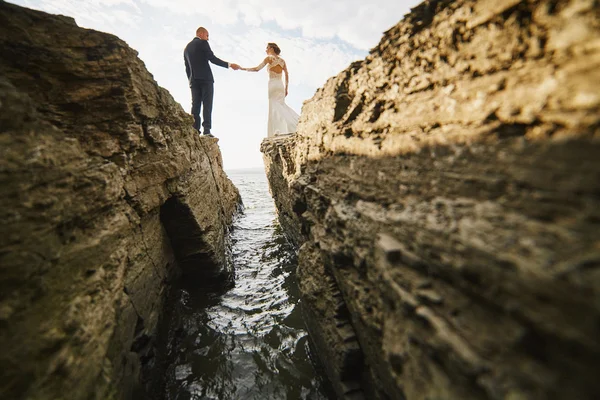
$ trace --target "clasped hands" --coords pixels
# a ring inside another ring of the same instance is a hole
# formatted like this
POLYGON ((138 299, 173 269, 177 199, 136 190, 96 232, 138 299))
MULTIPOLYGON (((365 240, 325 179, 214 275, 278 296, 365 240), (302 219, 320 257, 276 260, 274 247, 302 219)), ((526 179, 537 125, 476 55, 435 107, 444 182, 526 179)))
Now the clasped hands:
POLYGON ((229 65, 233 70, 237 70, 242 69, 238 64, 232 63, 229 65))

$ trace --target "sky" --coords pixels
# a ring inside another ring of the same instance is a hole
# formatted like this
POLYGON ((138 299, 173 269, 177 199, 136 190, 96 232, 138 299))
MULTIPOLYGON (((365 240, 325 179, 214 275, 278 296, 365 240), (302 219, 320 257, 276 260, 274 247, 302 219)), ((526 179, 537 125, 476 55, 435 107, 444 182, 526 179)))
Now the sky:
MULTIPOLYGON (((136 50, 158 83, 169 91, 188 113, 192 102, 183 59, 183 50, 199 26, 205 26, 210 32, 209 42, 215 55, 223 60, 246 67, 254 67, 264 59, 267 41, 278 43, 290 74, 289 94, 285 102, 299 114, 302 106, 328 78, 336 75, 347 67, 351 62, 365 58, 369 51, 379 43, 383 33, 401 20, 420 0, 216 0, 210 1, 192 0, 8 0, 15 4, 51 13, 72 16, 80 26, 114 34, 136 50)), ((215 94, 212 117, 212 133, 218 138, 226 170, 263 167, 263 163, 259 143, 266 137, 268 104, 267 91, 268 74, 265 68, 258 72, 235 71, 211 65, 215 81, 215 94)))

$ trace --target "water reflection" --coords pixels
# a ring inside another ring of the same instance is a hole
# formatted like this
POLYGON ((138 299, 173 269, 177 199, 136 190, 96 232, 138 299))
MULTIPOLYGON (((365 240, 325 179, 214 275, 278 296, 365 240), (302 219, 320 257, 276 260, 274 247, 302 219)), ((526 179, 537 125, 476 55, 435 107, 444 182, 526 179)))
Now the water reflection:
POLYGON ((199 399, 328 399, 324 387, 310 360, 307 336, 300 314, 299 296, 294 277, 297 261, 293 249, 286 241, 276 221, 275 212, 264 175, 261 170, 259 174, 229 174, 241 193, 247 210, 236 222, 232 236, 236 281, 235 287, 222 295, 210 294, 190 282, 182 282, 177 300, 174 326, 178 327, 172 336, 169 354, 169 366, 166 373, 166 398, 170 400, 199 399))

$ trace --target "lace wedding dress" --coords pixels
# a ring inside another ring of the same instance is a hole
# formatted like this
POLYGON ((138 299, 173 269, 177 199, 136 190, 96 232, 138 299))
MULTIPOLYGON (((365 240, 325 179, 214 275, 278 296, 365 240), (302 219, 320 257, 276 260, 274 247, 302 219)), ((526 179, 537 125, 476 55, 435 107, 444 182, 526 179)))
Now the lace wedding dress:
POLYGON ((248 71, 260 71, 266 64, 269 75, 268 89, 269 105, 267 137, 291 133, 295 133, 298 123, 299 115, 285 103, 285 88, 282 77, 283 73, 286 69, 285 61, 281 57, 273 56, 268 56, 260 65, 254 68, 249 68, 248 71), (279 72, 274 71, 279 69, 279 72))

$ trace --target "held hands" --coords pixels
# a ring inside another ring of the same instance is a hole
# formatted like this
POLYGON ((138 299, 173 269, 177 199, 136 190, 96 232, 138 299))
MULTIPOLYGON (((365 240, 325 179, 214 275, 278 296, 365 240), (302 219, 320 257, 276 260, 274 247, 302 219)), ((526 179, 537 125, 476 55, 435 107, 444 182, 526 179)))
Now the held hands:
POLYGON ((233 63, 232 64, 231 62, 230 67, 234 70, 238 70, 242 68, 237 64, 233 63))

